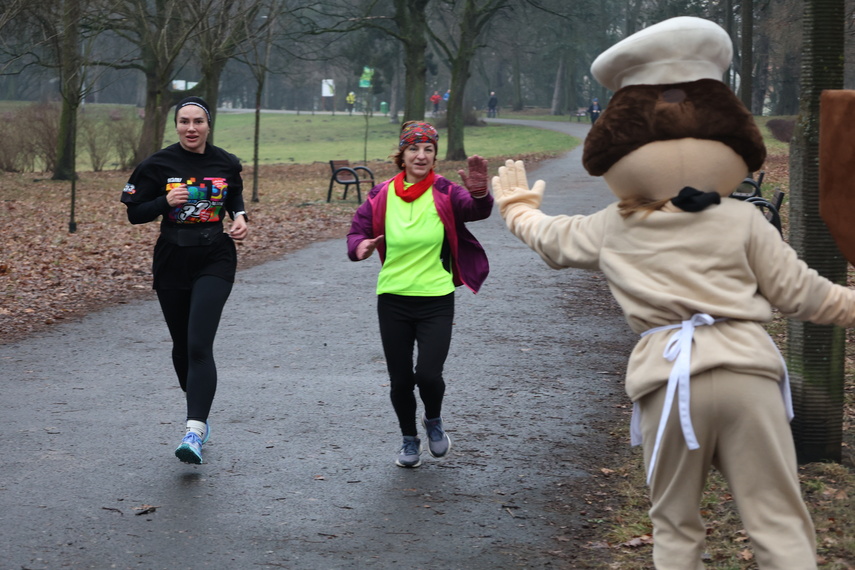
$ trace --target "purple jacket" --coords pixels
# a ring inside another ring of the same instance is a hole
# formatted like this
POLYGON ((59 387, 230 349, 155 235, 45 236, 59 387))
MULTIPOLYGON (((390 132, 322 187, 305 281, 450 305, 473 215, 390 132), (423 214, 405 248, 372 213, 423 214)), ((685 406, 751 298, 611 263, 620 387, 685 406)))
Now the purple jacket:
MULTIPOLYGON (((474 199, 467 189, 450 181, 442 176, 437 175, 433 185, 433 197, 440 218, 444 226, 451 253, 451 263, 454 286, 465 285, 476 294, 489 273, 489 263, 484 249, 466 227, 464 223, 488 218, 492 210, 493 198, 488 194, 485 198, 474 199)), ((355 212, 347 239, 348 256, 352 261, 356 261, 356 247, 365 239, 370 239, 385 233, 386 197, 392 178, 375 186, 370 192, 366 200, 355 212)), ((381 263, 385 262, 385 240, 377 248, 381 263)))

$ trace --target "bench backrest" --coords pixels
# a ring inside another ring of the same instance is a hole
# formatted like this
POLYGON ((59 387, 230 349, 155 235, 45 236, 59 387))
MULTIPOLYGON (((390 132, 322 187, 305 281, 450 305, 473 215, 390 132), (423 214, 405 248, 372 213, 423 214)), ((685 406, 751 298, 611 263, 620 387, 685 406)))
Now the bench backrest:
POLYGON ((336 177, 339 181, 344 182, 348 181, 355 180, 354 176, 351 172, 347 171, 341 171, 337 173, 335 172, 340 168, 346 167, 349 168, 350 164, 349 160, 330 160, 330 164, 332 172, 336 177))

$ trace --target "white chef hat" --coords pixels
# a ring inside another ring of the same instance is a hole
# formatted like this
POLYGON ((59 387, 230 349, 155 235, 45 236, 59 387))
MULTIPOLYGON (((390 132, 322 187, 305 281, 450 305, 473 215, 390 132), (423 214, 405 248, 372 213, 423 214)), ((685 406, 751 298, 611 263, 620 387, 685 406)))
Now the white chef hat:
POLYGON ((714 22, 696 17, 676 17, 648 27, 622 40, 597 57, 590 68, 596 80, 612 92, 629 85, 655 85, 690 82, 702 79, 721 79, 731 62, 733 51, 732 42, 726 31, 714 22))

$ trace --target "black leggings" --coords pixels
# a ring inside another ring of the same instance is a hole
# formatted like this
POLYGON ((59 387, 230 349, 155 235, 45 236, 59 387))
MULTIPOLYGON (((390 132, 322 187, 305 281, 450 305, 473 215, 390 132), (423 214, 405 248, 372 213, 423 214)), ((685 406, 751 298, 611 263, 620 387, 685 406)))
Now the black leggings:
POLYGON ((378 295, 378 313, 381 337, 390 377, 390 396, 403 436, 417 436, 416 417, 417 404, 414 393, 415 386, 419 386, 419 394, 424 406, 425 416, 429 419, 440 417, 445 389, 443 369, 450 345, 454 312, 454 293, 439 297, 424 297, 384 294, 378 295), (417 343, 418 350, 417 361, 414 369, 413 362, 414 347, 417 343))
POLYGON ((172 360, 181 388, 186 392, 187 420, 207 421, 217 387, 217 374, 213 352, 213 346, 222 311, 232 289, 233 284, 219 277, 205 275, 195 280, 191 290, 159 289, 157 293, 167 326, 173 341, 172 360))

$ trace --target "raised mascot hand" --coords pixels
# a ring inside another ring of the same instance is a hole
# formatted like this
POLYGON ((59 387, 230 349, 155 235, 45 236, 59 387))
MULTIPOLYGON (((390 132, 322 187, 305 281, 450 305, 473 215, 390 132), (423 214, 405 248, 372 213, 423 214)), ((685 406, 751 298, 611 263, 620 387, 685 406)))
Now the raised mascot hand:
POLYGON ((493 177, 492 181, 494 198, 503 216, 505 216, 507 210, 516 204, 533 209, 539 209, 545 188, 545 181, 537 180, 531 189, 528 185, 524 163, 520 161, 507 160, 505 166, 499 167, 498 176, 493 177))
POLYGON ((467 159, 469 172, 467 173, 463 170, 458 170, 458 174, 460 175, 464 185, 474 198, 484 198, 488 193, 487 181, 488 177, 487 168, 487 161, 483 158, 477 155, 473 155, 467 159))

